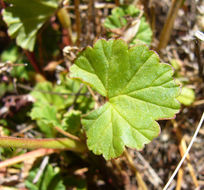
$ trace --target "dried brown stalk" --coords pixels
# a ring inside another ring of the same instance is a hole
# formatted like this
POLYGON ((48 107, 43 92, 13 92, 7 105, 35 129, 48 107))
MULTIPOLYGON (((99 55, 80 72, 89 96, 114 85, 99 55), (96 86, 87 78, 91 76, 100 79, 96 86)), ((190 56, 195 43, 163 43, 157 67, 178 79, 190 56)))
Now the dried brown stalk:
POLYGON ((80 46, 81 31, 81 21, 79 8, 80 2, 80 0, 76 0, 74 1, 75 7, 75 11, 76 19, 76 23, 77 37, 77 45, 80 46))
POLYGON ((168 13, 168 15, 163 28, 160 35, 158 47, 158 51, 166 47, 170 38, 172 29, 174 24, 174 22, 177 16, 179 8, 180 8, 183 2, 183 0, 172 0, 172 2, 171 7, 168 13))
POLYGON ((179 170, 177 178, 176 190, 181 190, 181 187, 183 179, 183 174, 184 172, 182 166, 179 170))
MULTIPOLYGON (((180 131, 176 122, 172 121, 173 123, 174 128, 176 132, 176 135, 178 139, 179 143, 179 148, 181 156, 182 157, 183 157, 187 149, 186 142, 180 131)), ((189 153, 186 158, 187 162, 187 164, 189 171, 190 174, 194 183, 195 187, 198 187, 199 186, 198 183, 194 170, 190 161, 190 158, 189 153)))
POLYGON ((115 0, 115 2, 116 6, 120 6, 120 1, 119 0, 115 0))
POLYGON ((134 173, 135 173, 136 177, 139 187, 140 188, 143 190, 148 190, 148 189, 144 181, 143 180, 141 175, 137 169, 134 165, 134 163, 132 159, 132 158, 127 151, 126 149, 124 152, 124 155, 127 161, 129 166, 134 173))
POLYGON ((88 44, 90 44, 92 40, 93 37, 92 37, 94 30, 94 0, 89 0, 88 6, 88 10, 87 11, 89 12, 87 13, 88 15, 87 31, 87 36, 86 34, 88 44))
POLYGON ((64 7, 60 9, 57 13, 58 18, 64 30, 66 30, 66 32, 64 32, 68 35, 66 36, 67 38, 68 43, 65 44, 67 45, 72 45, 72 34, 71 21, 70 16, 66 9, 66 7, 65 9, 64 7))
POLYGON ((80 138, 79 138, 76 136, 71 134, 56 126, 55 129, 60 133, 69 138, 74 140, 81 141, 80 138))
POLYGON ((0 162, 0 168, 2 168, 10 166, 15 164, 32 158, 32 159, 35 158, 40 157, 54 153, 56 153, 60 151, 55 149, 49 149, 42 148, 32 151, 26 153, 19 156, 13 157, 15 158, 8 159, 4 161, 0 162))

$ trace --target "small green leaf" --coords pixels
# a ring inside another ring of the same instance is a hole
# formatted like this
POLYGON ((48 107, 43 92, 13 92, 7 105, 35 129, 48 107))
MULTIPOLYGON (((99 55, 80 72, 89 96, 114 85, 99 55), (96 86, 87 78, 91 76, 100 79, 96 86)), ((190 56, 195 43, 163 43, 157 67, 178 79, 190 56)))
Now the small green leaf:
POLYGON ((85 95, 80 96, 75 99, 77 93, 81 90, 80 93, 86 93, 87 90, 86 86, 80 87, 81 85, 79 81, 76 81, 61 75, 59 80, 61 81, 59 85, 53 85, 49 82, 45 82, 39 83, 35 86, 35 89, 31 92, 31 96, 36 100, 33 105, 30 115, 33 120, 36 120, 37 124, 40 129, 45 135, 47 137, 55 137, 57 133, 52 127, 62 127, 70 132, 75 134, 79 131, 80 125, 80 116, 81 112, 76 111, 68 113, 64 115, 65 112, 67 112, 66 109, 74 103, 74 109, 78 109, 84 113, 91 110, 93 103, 91 96, 88 97, 85 95), (62 93, 65 93, 64 96, 62 93), (56 94, 60 93, 62 94, 56 94), (62 122, 59 121, 62 120, 62 122))
MULTIPOLYGON (((105 19, 104 26, 109 29, 112 29, 121 28, 127 24, 127 19, 124 17, 129 16, 136 18, 139 16, 140 12, 140 10, 136 8, 132 5, 127 5, 129 6, 125 6, 117 7, 112 10, 112 14, 105 19)), ((135 36, 132 40, 130 44, 132 45, 139 44, 143 44, 150 45, 152 36, 152 31, 144 16, 141 19, 138 30, 135 36)))
POLYGON ((31 118, 34 120, 39 120, 39 119, 43 121, 48 124, 51 123, 52 123, 54 127, 55 126, 59 125, 59 122, 57 118, 57 111, 55 107, 53 106, 47 105, 43 105, 43 107, 39 105, 40 106, 35 106, 32 110, 30 114, 31 118))
POLYGON ((57 117, 57 111, 55 107, 47 104, 44 104, 43 107, 39 104, 35 104, 31 111, 30 116, 32 120, 36 120, 37 124, 40 129, 45 135, 47 137, 55 137, 56 133, 57 133, 55 129, 54 131, 54 127, 62 125, 60 123, 60 122, 57 117))
POLYGON ((75 135, 79 132, 81 125, 81 112, 79 111, 72 110, 70 111, 64 115, 64 117, 62 123, 63 123, 62 125, 64 130, 70 132, 68 133, 75 134, 75 135))
POLYGON ((59 175, 59 171, 56 171, 57 168, 54 168, 49 164, 46 168, 45 170, 40 177, 36 184, 33 183, 33 181, 39 169, 40 168, 35 168, 30 172, 25 184, 27 185, 25 186, 31 190, 51 190, 65 190, 66 188, 64 184, 63 183, 62 177, 59 175))
POLYGON ((8 61, 12 62, 13 63, 17 61, 19 56, 19 54, 17 46, 12 46, 2 52, 1 55, 1 61, 5 62, 8 61))
POLYGON ((152 40, 152 31, 148 23, 147 23, 145 18, 143 17, 142 16, 139 28, 137 33, 131 42, 131 45, 141 44, 145 44, 150 45, 150 44, 152 40))
MULTIPOLYGON (((66 102, 64 97, 57 94, 53 94, 58 92, 61 93, 70 93, 70 91, 65 89, 63 86, 60 86, 60 87, 52 85, 52 83, 48 82, 41 82, 36 85, 34 91, 31 92, 31 95, 36 99, 36 103, 39 104, 43 105, 45 104, 52 105, 58 110, 63 109, 67 106, 67 102, 66 102)), ((70 97, 66 99, 70 100, 68 99, 73 99, 73 97, 70 97)))
POLYGON ((181 91, 181 93, 177 98, 180 103, 187 106, 191 105, 194 101, 195 99, 195 92, 191 89, 187 87, 183 87, 181 91))
POLYGON ((7 92, 13 92, 14 91, 14 87, 12 83, 7 84, 3 82, 1 82, 0 85, 0 98, 7 92))
POLYGON ((103 106, 87 115, 82 121, 87 134, 87 143, 90 150, 97 154, 102 154, 107 159, 113 158, 122 154, 125 146, 140 149, 158 135, 160 130, 158 124, 155 120, 167 118, 172 118, 178 112, 180 105, 176 98, 179 92, 179 86, 173 81, 173 71, 170 65, 159 63, 159 56, 152 51, 149 51, 147 47, 142 45, 136 46, 129 49, 127 45, 121 40, 98 40, 95 44, 93 48, 89 47, 79 55, 71 69, 71 76, 80 79, 85 83, 91 86, 108 100, 103 106))
POLYGON ((8 32, 11 37, 16 38, 16 41, 19 46, 23 48, 28 50, 33 51, 36 39, 37 33, 38 31, 50 16, 54 14, 54 13, 57 8, 57 0, 30 0, 29 3, 25 0, 19 0, 11 1, 13 0, 8 0, 6 1, 12 4, 8 7, 2 12, 4 21, 7 23, 8 27, 8 32))

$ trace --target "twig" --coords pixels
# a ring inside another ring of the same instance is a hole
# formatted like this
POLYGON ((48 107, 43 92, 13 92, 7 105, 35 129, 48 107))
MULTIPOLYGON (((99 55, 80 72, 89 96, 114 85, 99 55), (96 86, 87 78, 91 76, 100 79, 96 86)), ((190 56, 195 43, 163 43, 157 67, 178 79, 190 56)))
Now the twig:
POLYGON ((44 74, 39 67, 35 59, 34 53, 32 52, 30 52, 26 50, 24 50, 25 54, 33 67, 36 72, 42 74, 44 77, 43 73, 44 74))
POLYGON ((79 8, 80 0, 74 0, 75 8, 76 21, 77 33, 77 45, 80 46, 81 31, 81 24, 80 13, 79 8))
POLYGON ((71 139, 79 141, 82 141, 76 136, 71 134, 56 126, 57 127, 54 127, 56 130, 65 136, 70 138, 71 139))
POLYGON ((13 134, 12 136, 15 137, 21 135, 21 134, 27 132, 25 131, 29 131, 29 130, 34 128, 36 126, 32 125, 29 125, 29 126, 25 128, 20 131, 13 134))
POLYGON ((189 145, 184 155, 179 163, 171 177, 168 181, 164 188, 163 189, 163 190, 167 190, 172 181, 177 173, 179 169, 183 163, 189 152, 193 144, 200 129, 202 125, 204 118, 204 111, 201 118, 201 119, 195 132, 189 145))
POLYGON ((87 33, 86 37, 87 35, 87 40, 88 44, 90 44, 92 40, 92 36, 94 31, 95 26, 95 22, 94 17, 95 16, 94 13, 94 0, 89 0, 88 7, 88 11, 87 9, 88 14, 88 18, 87 29, 87 33))
POLYGON ((136 153, 138 158, 142 161, 143 166, 146 168, 148 168, 149 172, 154 180, 154 185, 158 186, 159 184, 163 184, 163 181, 161 179, 154 170, 151 166, 144 158, 138 151, 136 153))
POLYGON ((99 104, 98 99, 91 88, 87 85, 87 87, 94 100, 96 103, 97 107, 101 106, 100 105, 100 102, 99 104))
POLYGON ((69 107, 68 111, 72 110, 74 107, 75 103, 76 103, 80 93, 84 85, 82 84, 81 84, 79 89, 78 92, 77 92, 72 104, 73 105, 69 107))
MULTIPOLYGON (((173 125, 175 129, 177 138, 178 138, 179 144, 179 148, 181 156, 182 158, 184 154, 185 153, 187 148, 185 140, 180 131, 176 122, 172 121, 173 123, 173 125)), ((198 182, 196 178, 194 170, 190 162, 190 158, 189 153, 186 158, 188 167, 189 169, 190 174, 196 187, 198 187, 198 182)))
POLYGON ((35 177, 32 182, 35 184, 36 183, 37 183, 44 170, 48 163, 49 159, 49 157, 47 156, 45 157, 44 157, 39 169, 35 177))
POLYGON ((195 39, 195 54, 197 58, 198 67, 199 69, 199 75, 202 79, 204 82, 204 62, 203 64, 200 50, 200 46, 201 42, 197 39, 195 39))
POLYGON ((132 171, 135 172, 136 177, 139 187, 141 187, 142 190, 148 190, 146 185, 142 178, 142 177, 134 165, 134 163, 131 157, 128 153, 126 149, 124 152, 124 156, 125 156, 132 171))
POLYGON ((55 153, 57 153, 60 151, 56 149, 51 149, 39 148, 41 149, 34 150, 13 158, 8 159, 4 161, 0 162, 0 168, 10 167, 8 166, 10 166, 18 163, 29 159, 32 158, 42 157, 43 156, 55 153))
POLYGON ((196 101, 191 105, 194 106, 198 106, 204 104, 204 99, 196 101))
POLYGON ((4 0, 0 0, 1 7, 4 9, 6 8, 6 6, 4 2, 4 0))
POLYGON ((181 190, 181 188, 183 177, 183 172, 184 172, 182 167, 181 167, 178 172, 177 180, 176 189, 177 190, 181 190))
POLYGON ((64 30, 63 31, 66 35, 62 37, 66 39, 62 41, 64 41, 64 45, 72 45, 72 36, 71 21, 70 16, 65 7, 61 8, 57 13, 57 15, 61 24, 62 25, 64 30))
POLYGON ((115 2, 116 6, 120 6, 120 1, 119 0, 115 0, 115 2))
POLYGON ((158 50, 160 50, 166 47, 170 38, 171 33, 175 19, 176 19, 178 11, 181 6, 183 2, 183 0, 172 0, 171 8, 170 9, 168 13, 168 15, 163 28, 160 35, 158 47, 158 50))

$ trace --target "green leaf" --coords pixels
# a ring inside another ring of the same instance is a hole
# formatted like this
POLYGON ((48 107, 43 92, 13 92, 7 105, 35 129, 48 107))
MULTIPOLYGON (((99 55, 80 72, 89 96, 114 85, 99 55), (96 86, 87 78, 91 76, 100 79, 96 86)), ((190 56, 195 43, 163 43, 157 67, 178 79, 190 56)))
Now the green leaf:
POLYGON ((13 92, 14 91, 14 87, 12 83, 7 84, 3 82, 1 82, 0 85, 0 99, 3 95, 4 96, 5 93, 8 92, 13 92))
POLYGON ((186 106, 188 106, 192 104, 194 102, 195 98, 195 92, 191 89, 187 87, 183 87, 181 91, 181 93, 177 98, 180 103, 186 106))
POLYGON ((43 121, 47 124, 51 123, 54 125, 52 126, 56 126, 60 123, 59 122, 57 118, 57 111, 55 107, 53 106, 47 105, 43 105, 43 107, 40 105, 36 106, 32 109, 32 110, 30 114, 31 118, 35 120, 38 120, 39 119, 43 121))
POLYGON ((47 137, 55 137, 56 133, 57 133, 55 129, 54 131, 54 127, 59 126, 61 125, 59 120, 57 117, 57 109, 53 106, 46 104, 45 103, 42 108, 42 105, 43 104, 35 104, 31 111, 30 116, 32 120, 36 120, 37 122, 37 124, 40 129, 45 135, 47 137))
POLYGON ((33 182, 33 181, 39 169, 40 168, 36 168, 34 169, 30 172, 25 184, 27 185, 25 186, 31 190, 51 190, 65 190, 66 188, 64 184, 63 183, 61 176, 59 175, 59 171, 56 171, 57 168, 54 168, 49 164, 44 171, 39 179, 35 185, 33 182))
POLYGON ((82 121, 87 134, 87 143, 90 150, 97 154, 102 154, 107 159, 113 158, 122 154, 125 146, 140 149, 158 135, 160 131, 158 123, 155 120, 171 118, 178 112, 180 105, 176 98, 179 92, 179 86, 173 81, 173 71, 170 65, 159 63, 159 58, 157 54, 148 50, 147 46, 140 45, 130 48, 121 40, 98 40, 95 44, 93 48, 89 47, 79 55, 71 69, 71 76, 78 79, 89 85, 102 95, 106 97, 107 101, 103 106, 87 115, 82 121))
MULTIPOLYGON (((127 19, 124 17, 129 16, 136 18, 139 16, 140 10, 136 8, 132 5, 129 5, 127 6, 116 7, 116 8, 112 10, 112 14, 105 19, 104 26, 109 29, 112 29, 121 28, 127 24, 127 19)), ((132 40, 130 44, 132 45, 139 44, 145 44, 150 45, 151 41, 152 33, 151 29, 144 16, 141 19, 139 27, 137 32, 135 36, 132 40)))
POLYGON ((19 54, 17 46, 12 46, 2 52, 1 55, 1 61, 6 62, 6 61, 15 62, 18 60, 19 54))
MULTIPOLYGON (((43 105, 45 104, 52 105, 58 110, 63 109, 67 106, 67 102, 64 97, 58 94, 53 94, 58 92, 61 93, 70 93, 70 91, 65 89, 62 85, 60 89, 58 86, 51 85, 53 84, 49 82, 42 82, 37 84, 34 90, 31 94, 36 100, 36 103, 39 104, 43 105)), ((73 97, 70 97, 66 99, 70 100, 68 99, 73 99, 73 97)))
POLYGON ((25 0, 16 0, 14 1, 10 0, 6 0, 12 5, 3 10, 3 18, 6 23, 7 23, 8 27, 8 32, 11 37, 16 38, 16 41, 19 46, 30 51, 33 51, 36 39, 37 33, 42 26, 47 20, 50 16, 54 14, 54 13, 57 8, 57 0, 30 0, 29 3, 25 0))
POLYGON ((62 125, 64 130, 76 135, 79 131, 81 127, 81 113, 80 111, 72 110, 71 111, 65 114, 62 122, 63 123, 62 125))
POLYGON ((76 81, 62 75, 60 77, 60 85, 53 85, 49 82, 45 82, 39 83, 35 86, 35 89, 31 93, 32 97, 36 100, 31 111, 30 115, 33 120, 36 120, 37 124, 40 129, 45 135, 47 137, 55 137, 57 133, 53 127, 61 127, 70 132, 75 134, 79 131, 80 127, 80 114, 89 111, 93 108, 93 101, 90 95, 89 98, 85 95, 80 96, 75 99, 76 95, 79 91, 81 89, 80 93, 86 93, 87 91, 86 86, 80 87, 81 85, 79 81, 76 81), (75 111, 70 113, 64 114, 69 106, 73 105, 74 102, 74 109, 78 109, 82 112, 75 111), (65 95, 61 95, 56 93, 65 93, 65 95), (69 95, 69 93, 74 93, 73 95, 69 95), (59 121, 62 120, 62 122, 59 121))
POLYGON ((140 44, 145 44, 150 45, 150 44, 152 40, 152 31, 148 23, 147 23, 145 18, 143 17, 142 16, 139 28, 135 36, 131 42, 131 45, 140 44))

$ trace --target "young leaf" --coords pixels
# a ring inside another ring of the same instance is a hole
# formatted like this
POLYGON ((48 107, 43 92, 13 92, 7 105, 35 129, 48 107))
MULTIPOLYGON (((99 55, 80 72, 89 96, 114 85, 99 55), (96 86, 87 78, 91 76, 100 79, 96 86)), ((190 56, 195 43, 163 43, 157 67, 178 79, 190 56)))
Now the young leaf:
POLYGON ((102 95, 106 97, 108 101, 103 106, 87 115, 82 121, 86 131, 88 140, 87 141, 88 147, 96 154, 102 154, 107 159, 113 158, 122 154, 125 146, 140 149, 147 143, 149 143, 154 137, 158 136, 160 130, 158 124, 155 120, 167 118, 172 118, 178 112, 180 105, 176 98, 179 92, 179 86, 174 81, 172 77, 173 73, 172 67, 166 64, 159 63, 159 57, 153 51, 149 51, 146 46, 140 45, 130 48, 121 40, 98 40, 95 44, 93 48, 89 47, 79 55, 71 69, 71 76, 79 79, 91 86, 102 95))
POLYGON ((49 0, 51 1, 43 0, 30 0, 29 3, 25 0, 17 0, 13 1, 11 0, 7 0, 8 2, 13 4, 11 6, 6 8, 3 12, 3 18, 6 23, 7 23, 8 27, 8 32, 11 37, 16 38, 16 40, 17 44, 23 48, 28 50, 33 51, 35 43, 38 30, 40 29, 45 22, 55 11, 57 7, 57 0, 49 0))
POLYGON ((177 98, 180 103, 186 106, 188 106, 192 104, 194 102, 195 98, 195 91, 194 93, 193 89, 187 87, 183 87, 181 93, 177 98))
POLYGON ((31 96, 33 96, 36 100, 36 104, 47 105, 52 105, 58 110, 64 109, 68 105, 73 102, 74 97, 71 96, 67 98, 64 98, 64 97, 57 94, 52 94, 52 92, 56 93, 58 92, 65 93, 69 93, 71 92, 70 89, 67 89, 63 86, 52 85, 52 83, 48 82, 40 82, 42 83, 38 83, 35 87, 35 89, 32 93, 31 91, 31 96))
MULTIPOLYGON (((129 16, 136 18, 139 16, 140 12, 140 10, 136 8, 132 5, 129 5, 127 6, 116 7, 116 8, 112 10, 112 14, 105 19, 104 26, 109 29, 112 29, 121 28, 126 25, 127 25, 127 19, 124 17, 129 16)), ((132 40, 130 44, 132 45, 139 44, 143 44, 150 45, 152 36, 152 31, 144 16, 140 19, 140 22, 138 30, 135 36, 132 40)))
POLYGON ((39 169, 40 168, 35 168, 30 172, 28 177, 25 183, 27 188, 28 188, 31 190, 48 190, 46 189, 53 190, 65 190, 66 188, 64 184, 63 183, 62 177, 59 175, 59 171, 56 171, 55 168, 51 167, 53 166, 49 164, 44 171, 39 179, 35 185, 33 182, 34 178, 35 178, 37 173, 39 169))
POLYGON ((57 111, 56 107, 52 106, 48 104, 44 104, 43 107, 41 105, 43 104, 35 104, 31 111, 30 116, 32 120, 36 120, 37 122, 37 124, 42 132, 44 133, 46 137, 55 137, 56 133, 56 130, 52 129, 55 128, 53 127, 60 126, 60 122, 57 117, 57 111))
POLYGON ((80 122, 81 117, 81 113, 80 111, 72 110, 68 112, 62 117, 64 117, 62 122, 62 126, 64 130, 69 132, 70 133, 75 135, 79 132, 81 125, 81 120, 80 122))

